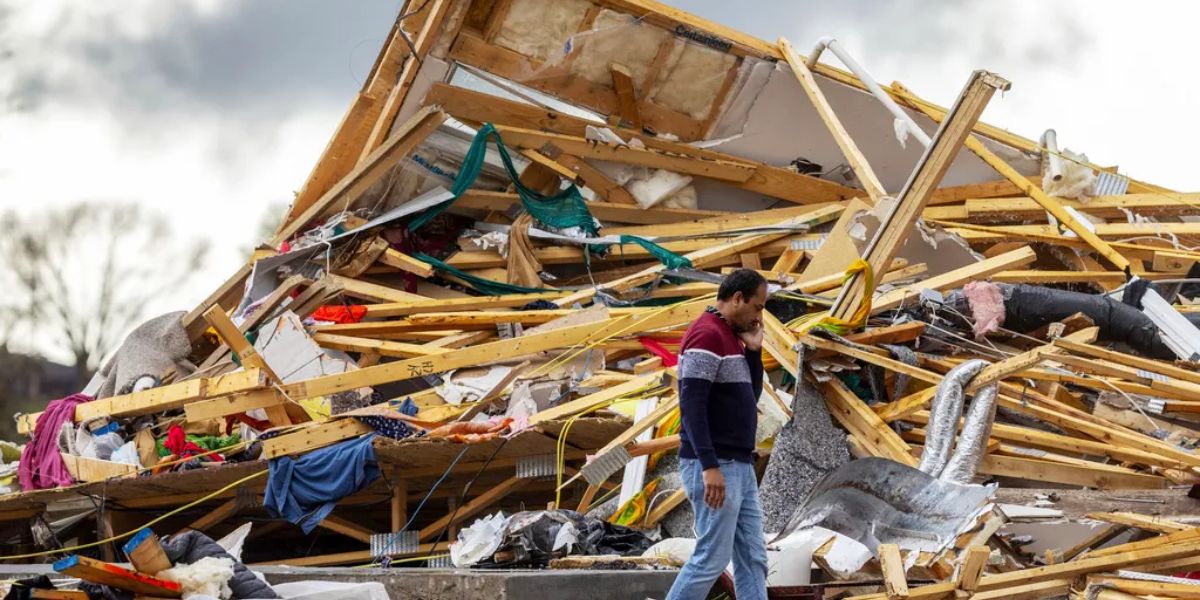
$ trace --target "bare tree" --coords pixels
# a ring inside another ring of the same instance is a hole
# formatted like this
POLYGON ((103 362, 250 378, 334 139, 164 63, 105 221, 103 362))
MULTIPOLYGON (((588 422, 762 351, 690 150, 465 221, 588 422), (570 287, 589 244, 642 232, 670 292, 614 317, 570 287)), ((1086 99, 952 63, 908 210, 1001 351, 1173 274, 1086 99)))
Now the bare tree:
POLYGON ((82 203, 35 213, 11 211, 0 218, 0 227, 5 233, 0 239, 1 269, 7 270, 12 284, 6 296, 17 313, 26 335, 53 343, 73 356, 81 385, 126 332, 147 316, 147 303, 175 292, 206 260, 208 245, 201 241, 184 242, 173 236, 164 217, 130 204, 82 203))

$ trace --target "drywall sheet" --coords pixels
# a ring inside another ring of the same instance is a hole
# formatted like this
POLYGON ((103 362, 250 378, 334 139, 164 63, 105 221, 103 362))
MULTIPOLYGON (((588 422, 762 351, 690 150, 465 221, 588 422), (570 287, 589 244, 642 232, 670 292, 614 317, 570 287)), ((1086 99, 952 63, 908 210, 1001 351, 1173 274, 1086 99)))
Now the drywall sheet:
MULTIPOLYGON (((715 131, 742 133, 712 148, 712 149, 782 167, 797 158, 804 158, 822 166, 824 171, 832 171, 826 178, 842 182, 838 166, 846 164, 845 158, 788 66, 777 64, 761 92, 756 95, 751 110, 726 111, 716 124, 715 131)), ((874 97, 860 90, 817 76, 818 82, 845 128, 862 152, 886 190, 892 194, 898 194, 922 155, 924 148, 913 139, 903 148, 894 136, 893 117, 874 97)), ((996 172, 964 148, 955 159, 941 185, 948 186, 993 181, 1000 177, 996 172)), ((986 144, 1022 174, 1038 173, 1038 162, 1014 149, 985 139, 986 144)), ((932 136, 937 127, 930 119, 909 111, 919 125, 932 136)), ((932 98, 944 105, 952 104, 954 98, 932 98)), ((1004 98, 997 96, 992 102, 1001 102, 1004 98)))

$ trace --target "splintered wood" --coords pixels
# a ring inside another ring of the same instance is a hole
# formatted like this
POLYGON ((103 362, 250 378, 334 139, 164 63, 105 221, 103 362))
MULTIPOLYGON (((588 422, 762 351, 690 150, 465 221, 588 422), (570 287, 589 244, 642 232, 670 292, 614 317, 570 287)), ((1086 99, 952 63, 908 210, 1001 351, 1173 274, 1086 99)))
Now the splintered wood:
MULTIPOLYGON (((1140 300, 1147 280, 1173 315, 1199 323, 1200 195, 1175 192, 1052 152, 979 119, 1010 82, 990 72, 975 71, 949 109, 937 106, 898 84, 883 86, 801 55, 786 39, 772 44, 651 1, 437 0, 403 8, 372 69, 268 243, 181 322, 192 352, 173 372, 145 374, 156 382, 81 404, 63 420, 96 436, 114 433, 134 449, 103 459, 67 444, 62 457, 77 486, 0 497, 0 518, 28 520, 83 494, 95 501, 85 541, 114 537, 158 514, 168 531, 203 530, 217 538, 247 519, 260 521, 246 542, 247 561, 304 566, 366 564, 390 558, 428 566, 478 517, 541 506, 580 508, 614 523, 680 537, 671 517, 687 500, 661 457, 684 444, 677 364, 685 331, 716 299, 725 276, 742 268, 768 280, 770 299, 763 314, 765 390, 759 404, 760 456, 789 456, 776 446, 816 410, 836 434, 820 442, 915 473, 947 443, 974 451, 959 486, 1165 490, 1200 482, 1200 379, 1196 363, 1177 359, 1167 342, 1187 332, 1162 330, 1140 300), (267 479, 254 474, 369 435, 382 477, 347 496, 307 535, 263 512, 267 479), (934 134, 919 159, 894 139, 894 117, 934 134), (1067 190, 1046 173, 1053 155, 1084 180, 1105 182, 1067 190), (573 24, 559 31, 522 21, 548 10, 573 24), (791 404, 806 389, 823 399, 810 408, 791 404), (904 114, 889 113, 870 93, 889 95, 904 114), (967 407, 944 407, 961 393, 967 407), (995 409, 979 401, 995 389, 995 409)), ((813 560, 832 577, 857 579, 877 592, 854 599, 1198 598, 1190 583, 1140 577, 1200 569, 1200 530, 1173 515, 1146 515, 1098 503, 1086 517, 1101 525, 1059 547, 1026 552, 1004 528, 1008 519, 995 505, 982 509, 936 552, 872 537, 856 540, 843 531, 822 540, 813 560)), ((154 597, 179 595, 153 574, 166 567, 155 539, 131 555, 136 571, 81 556, 62 562, 62 572, 154 597)), ((20 433, 33 436, 49 411, 16 416, 20 433)), ((790 482, 792 509, 815 482, 790 482)), ((558 568, 607 564, 555 555, 558 568)), ((26 531, 13 549, 47 542, 26 531)))

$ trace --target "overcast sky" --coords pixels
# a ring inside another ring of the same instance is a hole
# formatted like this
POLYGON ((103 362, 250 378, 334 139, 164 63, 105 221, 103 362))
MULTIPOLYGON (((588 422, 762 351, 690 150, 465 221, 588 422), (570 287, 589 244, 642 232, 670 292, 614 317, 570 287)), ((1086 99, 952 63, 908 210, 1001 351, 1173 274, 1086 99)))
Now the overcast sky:
MULTIPOLYGON (((0 0, 0 210, 16 207, 24 211, 85 200, 137 202, 170 215, 179 232, 210 237, 215 249, 208 267, 174 298, 158 298, 156 310, 187 309, 225 279, 240 263, 267 206, 286 204, 307 174, 370 67, 402 2, 398 0, 0 0)), ((768 40, 786 36, 805 54, 819 36, 834 35, 882 82, 899 81, 930 100, 949 105, 973 68, 988 68, 1013 81, 1012 90, 989 105, 983 120, 1033 138, 1049 126, 1058 129, 1060 143, 1104 165, 1117 164, 1130 175, 1184 191, 1198 189, 1192 155, 1200 124, 1193 114, 1200 94, 1194 28, 1199 10, 1187 2, 1060 1, 800 0, 674 0, 671 4, 768 40)))

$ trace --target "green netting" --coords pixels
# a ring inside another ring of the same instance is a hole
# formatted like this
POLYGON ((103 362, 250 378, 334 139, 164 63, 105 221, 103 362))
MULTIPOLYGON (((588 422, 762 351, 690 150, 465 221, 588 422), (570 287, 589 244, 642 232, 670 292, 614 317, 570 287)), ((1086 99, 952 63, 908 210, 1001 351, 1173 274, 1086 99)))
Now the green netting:
POLYGON ((693 267, 690 259, 674 253, 659 245, 646 239, 631 235, 620 235, 620 241, 622 244, 635 243, 643 248, 669 269, 688 268, 693 267))
POLYGON ((543 292, 550 291, 566 291, 555 288, 534 288, 494 281, 472 275, 424 253, 413 253, 414 258, 428 263, 438 270, 446 273, 467 283, 480 292, 490 295, 496 295, 543 292))
MULTIPOLYGON (((482 169, 489 138, 494 139, 503 164, 525 208, 537 221, 558 229, 578 227, 590 237, 599 236, 598 226, 578 189, 574 184, 552 196, 546 196, 528 188, 521 183, 510 156, 499 134, 491 123, 487 123, 476 134, 451 189, 452 199, 432 207, 414 217, 408 224, 409 231, 416 231, 447 209, 474 183, 482 169)), ((414 256, 468 283, 481 292, 493 295, 534 292, 545 290, 496 282, 471 275, 424 254, 415 254, 414 256)), ((648 240, 633 235, 622 235, 619 242, 638 244, 667 267, 672 269, 692 266, 691 261, 648 240)), ((587 245, 589 252, 603 252, 605 247, 600 245, 587 245)), ((585 251, 584 260, 588 260, 589 253, 585 251)))
POLYGON ((451 189, 454 198, 427 210, 410 221, 408 230, 415 231, 444 211, 461 195, 468 190, 481 172, 486 154, 488 138, 494 139, 503 164, 526 210, 537 220, 552 227, 563 229, 578 226, 591 237, 598 236, 598 227, 577 187, 573 184, 553 196, 546 196, 528 188, 521 183, 510 156, 499 134, 491 123, 487 123, 477 132, 451 189))

